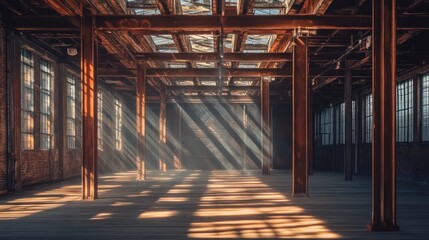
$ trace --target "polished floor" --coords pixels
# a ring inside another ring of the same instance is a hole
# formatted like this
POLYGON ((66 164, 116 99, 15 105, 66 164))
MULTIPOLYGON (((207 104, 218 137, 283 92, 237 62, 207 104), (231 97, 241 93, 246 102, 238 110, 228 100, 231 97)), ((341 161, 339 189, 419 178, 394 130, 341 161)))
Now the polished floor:
POLYGON ((231 171, 171 171, 166 173, 148 172, 148 180, 142 181, 135 180, 135 172, 123 172, 111 175, 102 176, 100 180, 100 199, 93 201, 84 201, 80 199, 80 190, 79 179, 37 187, 16 194, 0 197, 0 239, 173 239, 196 238, 321 238, 331 239, 342 238, 367 239, 429 239, 429 187, 408 183, 398 183, 398 221, 402 231, 386 233, 369 233, 366 227, 371 217, 371 182, 368 176, 356 176, 352 182, 344 182, 342 174, 316 172, 310 179, 310 197, 291 197, 291 173, 287 171, 275 171, 271 176, 261 176, 259 172, 231 171))

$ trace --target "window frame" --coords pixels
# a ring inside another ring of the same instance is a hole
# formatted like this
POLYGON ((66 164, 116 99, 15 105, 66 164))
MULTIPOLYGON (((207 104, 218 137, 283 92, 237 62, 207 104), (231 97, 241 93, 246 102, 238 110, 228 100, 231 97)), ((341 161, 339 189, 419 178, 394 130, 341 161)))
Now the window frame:
POLYGON ((119 151, 121 151, 123 146, 122 131, 122 120, 123 112, 122 114, 123 108, 122 110, 122 105, 121 101, 117 98, 116 97, 114 101, 115 111, 115 149, 119 151))
POLYGON ((77 111, 77 84, 80 83, 80 78, 75 74, 71 72, 67 72, 66 83, 67 83, 66 104, 66 133, 67 149, 77 149, 77 111))
POLYGON ((21 93, 20 116, 21 146, 21 150, 35 150, 35 79, 35 56, 34 52, 24 47, 22 47, 20 51, 20 73, 21 77, 20 81, 21 85, 20 95, 21 93), (27 74, 30 75, 28 80, 25 79, 27 74), (30 93, 28 99, 25 93, 30 93), (24 53, 28 53, 28 55, 24 57, 24 53), (28 73, 23 69, 28 69, 28 73), (29 138, 29 141, 24 140, 29 138), (27 58, 28 60, 26 62, 25 58, 27 58), (31 59, 28 59, 30 55, 31 59))
POLYGON ((54 93, 54 73, 55 75, 54 67, 54 63, 49 60, 41 58, 39 64, 39 69, 40 81, 39 85, 40 95, 39 123, 40 128, 39 132, 40 136, 39 137, 40 141, 39 145, 39 149, 46 150, 53 149, 54 145, 54 140, 53 142, 54 134, 53 128, 54 126, 53 111, 54 103, 53 99, 54 93), (42 66, 43 63, 46 63, 46 71, 42 66), (48 81, 47 85, 43 84, 44 80, 49 80, 48 81), (44 73, 48 78, 46 79, 43 77, 44 73), (44 97, 48 101, 46 102, 44 101, 44 97), (43 87, 47 86, 48 88, 43 87), (44 104, 48 104, 45 106, 44 104))
POLYGON ((408 79, 397 84, 396 89, 396 109, 395 113, 396 117, 396 142, 405 143, 409 142, 413 142, 413 133, 414 123, 413 119, 414 113, 414 83, 413 79, 408 79))
POLYGON ((103 135, 103 93, 101 88, 98 89, 97 98, 97 147, 99 151, 103 151, 104 150, 103 135))
POLYGON ((421 82, 421 105, 420 103, 421 109, 421 137, 421 141, 424 142, 429 142, 429 73, 427 73, 422 75, 421 82))

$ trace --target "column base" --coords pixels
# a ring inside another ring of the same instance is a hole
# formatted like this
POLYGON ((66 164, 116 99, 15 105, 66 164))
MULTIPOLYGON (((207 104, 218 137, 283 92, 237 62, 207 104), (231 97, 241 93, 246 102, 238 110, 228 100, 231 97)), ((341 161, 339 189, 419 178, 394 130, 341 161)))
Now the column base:
POLYGON ((368 224, 368 228, 370 232, 387 232, 400 231, 400 229, 398 225, 387 224, 383 223, 370 223, 372 224, 368 224))
POLYGON ((295 193, 297 194, 292 194, 292 197, 310 197, 308 193, 295 193))

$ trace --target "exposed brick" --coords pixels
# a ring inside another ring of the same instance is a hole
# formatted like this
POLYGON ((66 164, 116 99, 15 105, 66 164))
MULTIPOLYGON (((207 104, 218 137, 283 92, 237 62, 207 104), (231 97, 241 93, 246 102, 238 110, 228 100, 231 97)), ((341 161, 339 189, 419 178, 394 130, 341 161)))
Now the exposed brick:
POLYGON ((6 93, 7 89, 6 82, 6 54, 5 47, 6 49, 5 36, 5 30, 0 22, 0 193, 6 192, 7 186, 6 180, 7 178, 6 174, 7 172, 7 123, 6 119, 7 109, 7 98, 6 93))

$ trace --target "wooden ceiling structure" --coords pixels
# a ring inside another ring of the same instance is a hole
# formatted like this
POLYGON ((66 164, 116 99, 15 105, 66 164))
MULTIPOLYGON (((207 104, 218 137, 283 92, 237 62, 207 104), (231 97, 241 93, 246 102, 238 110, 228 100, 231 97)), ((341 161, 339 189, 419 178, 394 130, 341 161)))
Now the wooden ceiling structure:
POLYGON ((58 55, 64 57, 68 48, 81 48, 81 56, 63 58, 82 71, 83 119, 82 123, 83 141, 83 168, 82 177, 83 199, 97 199, 97 173, 96 94, 98 81, 102 81, 118 92, 136 102, 137 157, 138 178, 145 178, 145 157, 146 146, 145 121, 146 103, 150 96, 159 96, 160 107, 159 128, 159 171, 165 171, 166 120, 166 98, 185 99, 192 97, 219 96, 227 101, 260 97, 261 121, 261 166, 263 174, 270 174, 271 148, 270 100, 280 97, 292 98, 292 191, 294 196, 308 195, 308 170, 312 160, 313 147, 312 106, 313 92, 331 97, 339 97, 330 90, 337 90, 345 99, 345 111, 347 127, 346 140, 345 179, 351 181, 352 110, 352 86, 365 87, 371 85, 373 94, 372 207, 373 218, 370 227, 372 231, 398 231, 396 219, 395 164, 395 93, 397 76, 406 76, 407 72, 427 64, 427 44, 429 25, 429 1, 425 0, 336 0, 226 0, 222 1, 198 0, 106 0, 37 0, 31 1, 18 0, 2 2, 2 14, 8 26, 21 32, 36 43, 58 55))
MULTIPOLYGON (((223 1, 209 0, 106 0, 38 0, 28 1, 2 1, 4 18, 10 27, 20 31, 29 38, 50 49, 59 56, 78 67, 81 56, 66 56, 67 48, 80 48, 80 22, 85 10, 94 15, 99 58, 99 79, 133 101, 135 93, 137 66, 146 67, 149 86, 147 90, 150 96, 158 96, 160 88, 164 85, 170 90, 169 98, 192 96, 197 92, 199 97, 210 96, 216 93, 224 96, 253 97, 260 92, 253 86, 259 86, 262 78, 271 78, 271 99, 290 98, 292 67, 292 47, 297 37, 304 36, 308 39, 309 73, 314 91, 328 98, 336 98, 343 88, 342 83, 347 68, 352 70, 353 84, 359 87, 371 84, 371 46, 367 44, 371 36, 371 1, 361 0, 338 1, 328 0, 228 0, 223 1)), ((414 38, 413 44, 424 45, 423 38, 427 36, 429 4, 426 0, 398 1, 398 56, 398 72, 406 71, 426 61, 425 50, 416 48, 411 53, 407 46, 414 38)))

